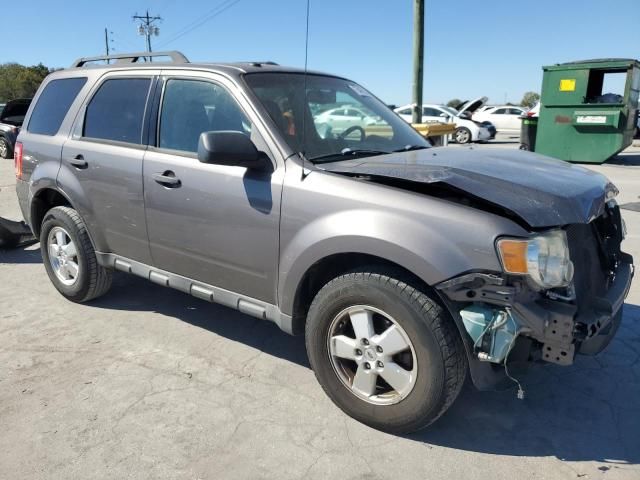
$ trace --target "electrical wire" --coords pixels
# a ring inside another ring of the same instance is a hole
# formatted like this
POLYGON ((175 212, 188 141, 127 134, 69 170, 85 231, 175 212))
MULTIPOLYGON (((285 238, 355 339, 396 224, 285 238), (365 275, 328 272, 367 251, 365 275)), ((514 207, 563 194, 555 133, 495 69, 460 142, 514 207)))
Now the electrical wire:
POLYGON ((504 367, 506 376, 518 386, 517 398, 521 400, 525 399, 525 392, 520 383, 517 379, 511 376, 508 370, 507 362, 516 340, 520 333, 517 328, 518 326, 516 322, 511 313, 511 309, 507 306, 505 309, 509 317, 513 321, 516 332, 510 344, 508 352, 503 362, 504 367))
POLYGON ((159 44, 157 48, 162 48, 179 39, 213 19, 241 1, 242 0, 225 0, 211 10, 202 17, 190 23, 181 29, 168 40, 159 44))

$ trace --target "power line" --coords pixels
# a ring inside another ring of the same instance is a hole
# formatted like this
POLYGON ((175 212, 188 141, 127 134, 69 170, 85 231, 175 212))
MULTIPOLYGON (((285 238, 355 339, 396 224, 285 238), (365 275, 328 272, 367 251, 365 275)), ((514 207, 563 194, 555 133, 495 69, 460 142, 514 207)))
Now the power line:
POLYGON ((165 42, 160 45, 161 48, 175 41, 208 22, 241 1, 242 0, 225 0, 220 4, 206 14, 204 17, 192 22, 178 31, 175 35, 165 42))

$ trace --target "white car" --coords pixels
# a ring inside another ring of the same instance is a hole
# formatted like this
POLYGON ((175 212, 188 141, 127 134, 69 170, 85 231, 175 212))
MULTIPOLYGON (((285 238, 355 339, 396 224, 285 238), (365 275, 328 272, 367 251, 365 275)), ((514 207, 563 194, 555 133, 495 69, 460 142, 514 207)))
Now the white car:
POLYGON ((488 121, 495 125, 498 130, 503 131, 520 131, 521 125, 521 117, 527 112, 524 108, 513 106, 492 106, 494 107, 484 108, 480 111, 475 112, 472 118, 477 121, 488 121))
MULTIPOLYGON (((453 135, 453 139, 458 143, 464 144, 472 142, 487 141, 492 138, 492 134, 488 128, 480 123, 467 118, 457 110, 450 107, 438 105, 423 104, 422 123, 433 123, 437 122, 446 123, 455 123, 457 127, 453 135)), ((409 123, 412 123, 412 105, 408 105, 399 107, 394 110, 400 117, 409 123)))
POLYGON ((364 111, 350 105, 344 105, 344 106, 333 108, 314 116, 314 122, 319 132, 329 132, 338 135, 353 127, 359 127, 363 129, 368 126, 377 124, 380 119, 370 115, 364 111))
POLYGON ((538 101, 532 108, 527 111, 525 115, 528 117, 539 117, 540 111, 540 102, 538 101))

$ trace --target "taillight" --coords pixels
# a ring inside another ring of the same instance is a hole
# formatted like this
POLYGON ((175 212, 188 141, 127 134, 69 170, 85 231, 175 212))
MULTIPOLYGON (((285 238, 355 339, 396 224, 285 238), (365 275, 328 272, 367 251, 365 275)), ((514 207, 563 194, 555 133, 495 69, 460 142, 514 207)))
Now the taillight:
POLYGON ((14 149, 14 162, 17 179, 22 179, 22 173, 23 151, 23 144, 20 142, 16 142, 14 149))

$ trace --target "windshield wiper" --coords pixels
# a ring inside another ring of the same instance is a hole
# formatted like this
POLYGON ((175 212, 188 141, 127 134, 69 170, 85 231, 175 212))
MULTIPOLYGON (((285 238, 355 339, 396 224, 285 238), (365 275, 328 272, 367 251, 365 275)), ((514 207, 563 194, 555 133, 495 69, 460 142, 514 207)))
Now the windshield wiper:
POLYGON ((417 150, 425 149, 430 148, 430 147, 422 145, 406 145, 406 146, 396 150, 393 150, 394 153, 401 152, 417 150))
POLYGON ((367 149, 357 149, 345 148, 340 152, 317 156, 309 159, 311 161, 315 163, 322 163, 334 161, 342 161, 345 157, 349 156, 354 157, 366 156, 385 155, 391 153, 391 152, 379 150, 367 149))

